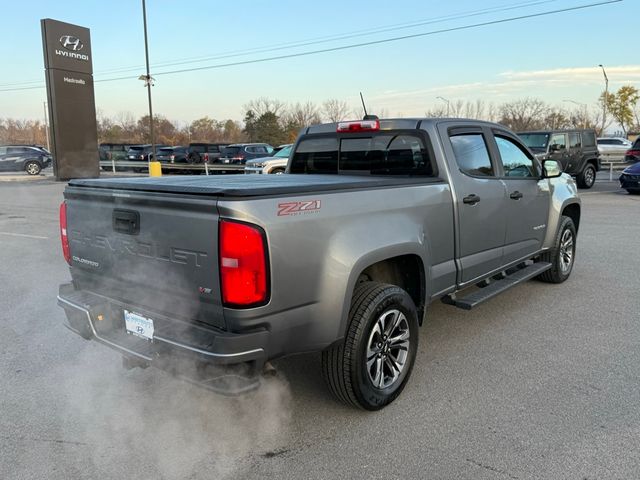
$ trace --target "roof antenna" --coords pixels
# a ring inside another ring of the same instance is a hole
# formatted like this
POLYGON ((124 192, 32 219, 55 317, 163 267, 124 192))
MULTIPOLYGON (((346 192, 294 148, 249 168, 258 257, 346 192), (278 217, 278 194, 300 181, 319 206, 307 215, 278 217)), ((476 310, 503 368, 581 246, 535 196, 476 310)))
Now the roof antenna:
POLYGON ((363 96, 361 91, 360 93, 360 96, 364 112, 365 115, 364 116, 363 120, 378 120, 378 117, 375 115, 368 115, 365 103, 363 96))

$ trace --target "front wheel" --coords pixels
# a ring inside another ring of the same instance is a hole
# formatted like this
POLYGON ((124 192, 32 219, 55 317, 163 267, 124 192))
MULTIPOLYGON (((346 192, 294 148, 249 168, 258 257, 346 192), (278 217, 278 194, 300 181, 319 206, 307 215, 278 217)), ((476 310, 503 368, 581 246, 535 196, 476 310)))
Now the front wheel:
POLYGON ((537 278, 542 281, 550 283, 562 283, 570 276, 575 259, 577 234, 575 226, 572 219, 566 216, 562 216, 556 237, 554 243, 554 247, 540 256, 542 261, 552 263, 552 267, 541 274, 537 278))
POLYGON ((577 176, 577 182, 579 187, 588 189, 592 188, 595 182, 596 176, 596 172, 595 167, 591 164, 587 164, 581 173, 577 176))
POLYGON ((278 174, 283 174, 285 173, 285 169, 283 168, 275 168, 269 173, 271 174, 275 174, 280 175, 278 174))
POLYGON ((346 336, 343 342, 329 348, 322 353, 322 367, 325 380, 330 390, 337 399, 347 404, 368 410, 378 410, 392 402, 401 392, 409 379, 415 359, 418 343, 418 324, 416 308, 413 301, 406 291, 396 286, 374 282, 363 282, 357 286, 354 292, 349 317, 349 324, 346 336))
POLYGON ((39 163, 35 161, 30 161, 26 163, 25 168, 26 173, 33 176, 38 175, 41 171, 41 167, 39 163))

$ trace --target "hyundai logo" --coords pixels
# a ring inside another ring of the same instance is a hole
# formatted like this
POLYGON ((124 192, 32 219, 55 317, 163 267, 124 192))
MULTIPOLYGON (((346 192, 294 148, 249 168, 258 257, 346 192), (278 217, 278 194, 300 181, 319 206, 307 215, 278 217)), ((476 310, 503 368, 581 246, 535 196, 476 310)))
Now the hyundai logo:
POLYGON ((68 50, 77 51, 81 51, 84 46, 80 39, 74 36, 66 35, 61 37, 59 41, 64 48, 68 50))
POLYGON ((144 332, 144 328, 140 326, 137 326, 136 329, 138 333, 143 334, 144 332))

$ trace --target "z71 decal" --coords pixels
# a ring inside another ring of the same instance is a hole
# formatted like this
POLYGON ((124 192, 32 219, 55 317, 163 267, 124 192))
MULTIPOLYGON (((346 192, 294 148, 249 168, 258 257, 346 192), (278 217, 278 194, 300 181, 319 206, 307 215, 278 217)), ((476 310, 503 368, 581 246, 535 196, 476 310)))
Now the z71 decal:
POLYGON ((278 216, 299 215, 311 214, 316 213, 321 209, 321 200, 310 200, 312 201, 290 202, 278 203, 278 216))

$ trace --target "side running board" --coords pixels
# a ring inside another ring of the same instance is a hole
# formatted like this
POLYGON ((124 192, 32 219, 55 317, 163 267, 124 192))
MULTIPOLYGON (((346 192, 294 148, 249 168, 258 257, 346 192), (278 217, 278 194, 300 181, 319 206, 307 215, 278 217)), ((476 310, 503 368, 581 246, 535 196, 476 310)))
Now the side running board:
POLYGON ((498 280, 493 280, 489 283, 483 282, 480 289, 474 291, 465 297, 459 298, 454 294, 448 295, 442 298, 442 302, 462 309, 469 310, 507 290, 538 275, 551 268, 553 264, 546 262, 539 262, 528 265, 513 272, 498 280))

